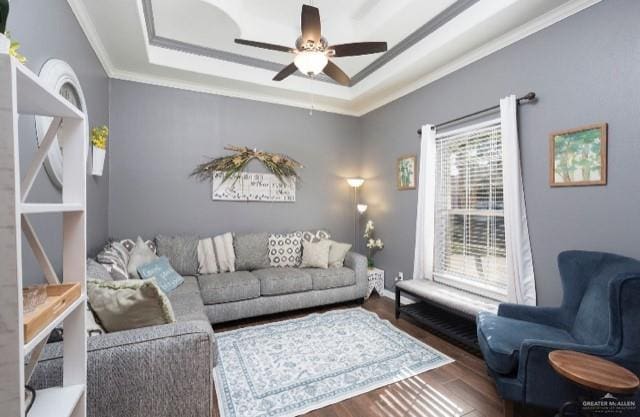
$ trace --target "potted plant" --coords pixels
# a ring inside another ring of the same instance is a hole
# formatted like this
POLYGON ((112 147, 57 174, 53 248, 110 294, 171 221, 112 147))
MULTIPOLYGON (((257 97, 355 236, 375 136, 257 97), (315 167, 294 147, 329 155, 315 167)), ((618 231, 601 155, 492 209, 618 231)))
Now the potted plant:
POLYGON ((373 258, 376 252, 383 249, 384 245, 383 241, 379 238, 376 239, 374 235, 375 228, 372 220, 368 220, 365 227, 365 231, 363 237, 365 238, 366 246, 368 250, 367 261, 368 259, 368 266, 370 269, 374 267, 374 262, 373 258))
POLYGON ((109 130, 107 126, 100 126, 98 127, 94 127, 91 131, 92 155, 92 175, 97 176, 101 176, 103 172, 105 156, 106 156, 106 152, 109 130))

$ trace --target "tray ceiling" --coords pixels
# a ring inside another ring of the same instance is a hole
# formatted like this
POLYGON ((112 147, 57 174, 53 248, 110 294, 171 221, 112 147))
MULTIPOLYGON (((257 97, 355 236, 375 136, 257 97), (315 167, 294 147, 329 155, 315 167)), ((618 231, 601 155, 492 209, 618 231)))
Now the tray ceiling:
POLYGON ((309 108, 313 100, 315 109, 354 115, 366 113, 507 45, 594 4, 600 0, 429 0, 354 0, 338 2, 329 0, 302 1, 297 0, 113 0, 68 0, 78 19, 110 77, 309 108), (341 86, 324 76, 311 80, 300 74, 280 82, 271 81, 275 73, 293 61, 293 55, 234 44, 235 37, 292 46, 299 35, 300 8, 304 2, 320 9, 323 34, 331 44, 367 41, 387 41, 389 49, 385 54, 333 59, 351 78, 351 86, 341 86))

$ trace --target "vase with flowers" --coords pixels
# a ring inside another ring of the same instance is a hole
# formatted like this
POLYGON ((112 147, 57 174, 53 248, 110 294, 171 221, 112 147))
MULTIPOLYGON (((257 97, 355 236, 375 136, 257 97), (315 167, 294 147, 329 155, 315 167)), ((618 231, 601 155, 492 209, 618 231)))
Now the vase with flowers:
POLYGON ((109 131, 108 127, 103 125, 104 126, 94 127, 91 131, 91 138, 93 162, 92 169, 92 175, 97 176, 101 176, 103 172, 104 164, 106 153, 109 131))
POLYGON ((365 230, 363 236, 365 240, 368 253, 367 257, 369 269, 374 267, 374 260, 373 258, 376 253, 384 248, 384 242, 379 238, 375 238, 374 234, 375 230, 374 224, 372 220, 368 220, 365 226, 365 230))

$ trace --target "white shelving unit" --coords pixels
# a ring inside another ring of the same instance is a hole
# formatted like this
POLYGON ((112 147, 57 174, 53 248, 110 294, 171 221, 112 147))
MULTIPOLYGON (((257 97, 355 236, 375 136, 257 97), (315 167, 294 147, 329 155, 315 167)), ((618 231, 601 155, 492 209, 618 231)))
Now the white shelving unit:
POLYGON ((28 417, 86 417, 86 326, 85 322, 86 296, 86 159, 88 144, 85 115, 55 92, 47 89, 35 74, 7 54, 4 36, 0 35, 0 128, 0 415, 25 417, 24 386, 51 330, 64 322, 63 367, 63 386, 37 391, 35 400, 28 417), (58 316, 26 344, 24 338, 22 288, 22 238, 24 234, 49 283, 81 283, 81 297, 73 302, 58 316), (29 192, 56 135, 63 150, 63 177, 62 204, 27 203, 29 192), (59 212, 63 218, 63 231, 60 244, 63 250, 63 280, 59 279, 28 217, 33 214, 46 215, 59 212), (21 175, 19 153, 18 120, 20 115, 43 115, 52 117, 52 123, 29 168, 21 175), (26 363, 29 353, 32 360, 26 363))

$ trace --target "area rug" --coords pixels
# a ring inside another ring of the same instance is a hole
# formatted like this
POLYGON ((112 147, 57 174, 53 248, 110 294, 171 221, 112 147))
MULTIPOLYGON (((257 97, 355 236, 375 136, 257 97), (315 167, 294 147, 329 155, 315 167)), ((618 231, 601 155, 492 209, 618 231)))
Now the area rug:
POLYGON ((452 359, 405 333, 376 315, 361 308, 355 308, 310 315, 306 317, 225 332, 217 333, 219 359, 214 375, 220 413, 222 417, 296 416, 343 400, 450 363, 452 359))

